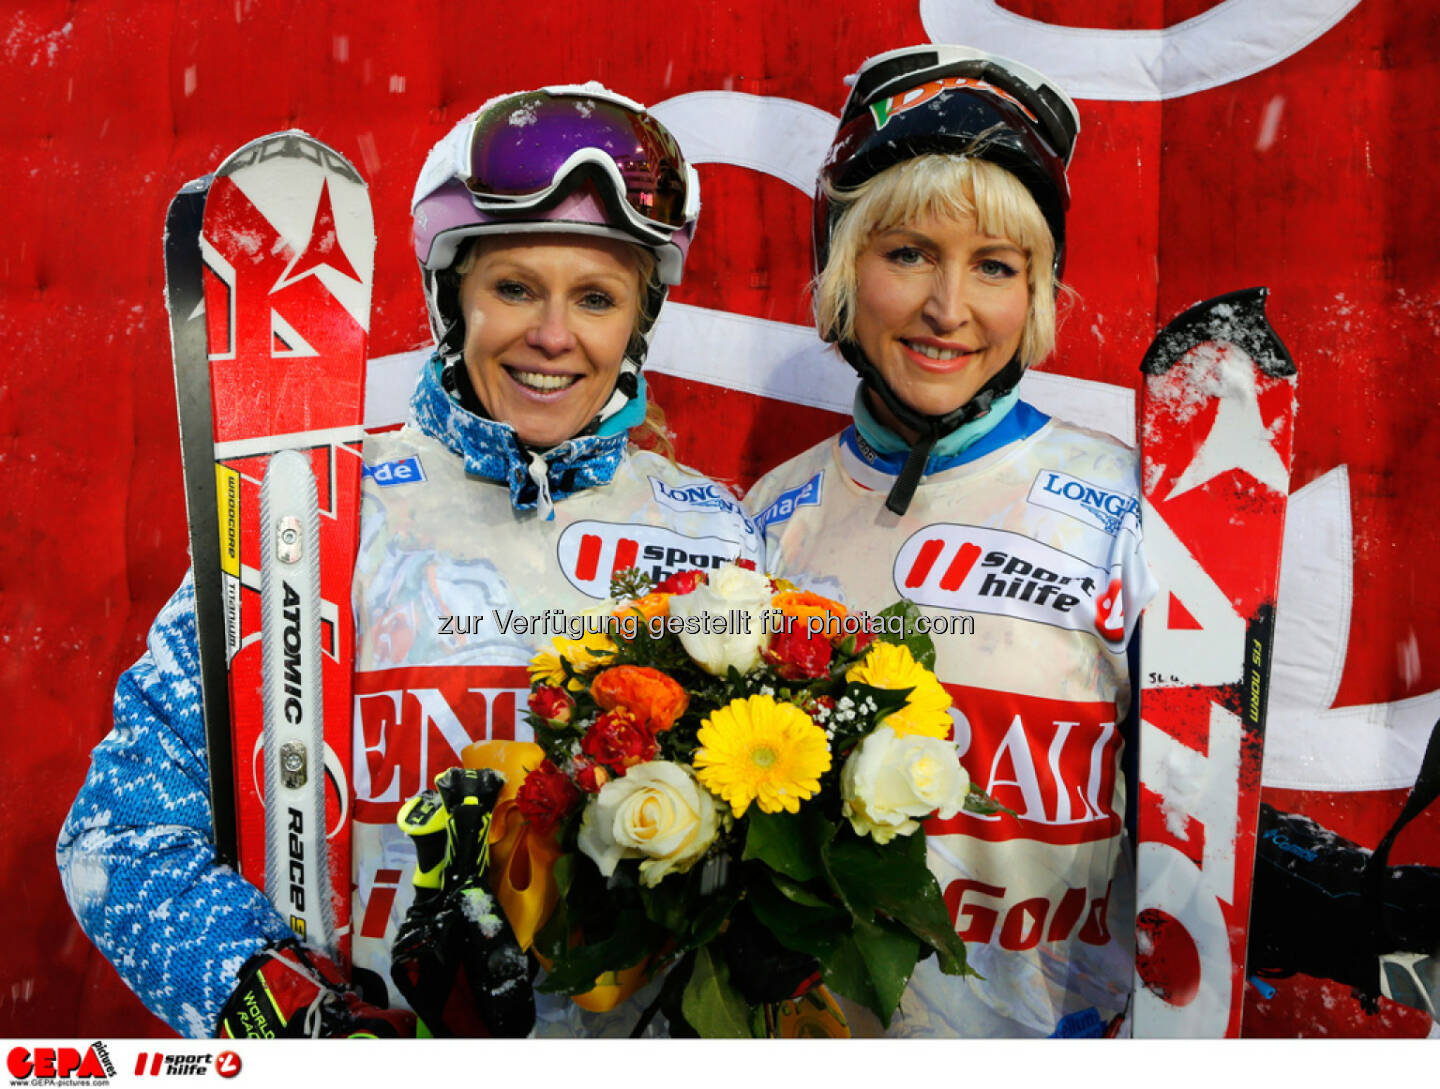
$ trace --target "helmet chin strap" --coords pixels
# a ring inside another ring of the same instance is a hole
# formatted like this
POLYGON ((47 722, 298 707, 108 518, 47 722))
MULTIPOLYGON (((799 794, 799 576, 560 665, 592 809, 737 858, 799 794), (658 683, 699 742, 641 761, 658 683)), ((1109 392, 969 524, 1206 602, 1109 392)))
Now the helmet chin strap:
POLYGON ((984 415, 996 399, 1011 392, 1023 377, 1024 367, 1016 355, 964 404, 950 413, 940 416, 920 414, 900 400, 877 369, 865 356, 857 344, 846 341, 837 344, 841 354, 859 374, 866 389, 876 395, 894 418, 917 436, 911 442, 907 458, 886 499, 886 507, 898 515, 907 511, 933 448, 941 439, 965 424, 984 415))

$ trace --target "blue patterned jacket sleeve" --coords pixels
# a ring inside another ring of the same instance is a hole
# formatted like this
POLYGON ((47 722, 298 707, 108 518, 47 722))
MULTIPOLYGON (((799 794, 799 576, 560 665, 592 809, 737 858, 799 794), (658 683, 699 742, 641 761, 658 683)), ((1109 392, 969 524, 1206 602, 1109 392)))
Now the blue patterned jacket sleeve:
POLYGON ((192 582, 189 575, 152 624, 146 653, 119 679, 114 702, 114 728, 93 752, 89 774, 61 830, 56 855, 65 892, 80 925, 144 1004, 183 1036, 212 1036, 223 1005, 236 986, 239 967, 256 951, 290 933, 260 889, 214 860, 192 582))

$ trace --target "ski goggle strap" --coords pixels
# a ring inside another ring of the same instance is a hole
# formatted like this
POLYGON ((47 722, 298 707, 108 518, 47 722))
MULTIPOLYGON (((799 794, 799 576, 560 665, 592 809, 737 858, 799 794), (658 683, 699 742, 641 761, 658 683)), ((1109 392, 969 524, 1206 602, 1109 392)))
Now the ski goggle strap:
POLYGON ((518 210, 544 202, 581 164, 592 163, 609 176, 618 194, 641 221, 666 231, 682 228, 698 211, 698 191, 674 137, 652 116, 601 94, 560 94, 541 90, 506 97, 482 112, 475 120, 470 138, 467 186, 481 211, 518 210))

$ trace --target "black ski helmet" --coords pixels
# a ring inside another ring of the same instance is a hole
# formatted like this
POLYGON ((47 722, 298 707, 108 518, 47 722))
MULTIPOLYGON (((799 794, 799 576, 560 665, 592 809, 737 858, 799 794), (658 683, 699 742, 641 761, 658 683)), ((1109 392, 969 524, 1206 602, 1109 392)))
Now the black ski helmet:
MULTIPOLYGON (((962 155, 995 163, 1021 182, 1034 199, 1055 241, 1054 267, 1057 279, 1063 266, 1069 193, 1066 171, 1081 124, 1073 102, 1061 89, 1029 66, 964 46, 928 45, 893 50, 868 59, 858 70, 816 185, 812 226, 814 270, 818 281, 829 260, 832 234, 844 210, 831 200, 830 192, 852 190, 899 163, 928 154, 962 155)), ((1007 394, 1018 384, 1024 368, 1017 356, 969 401, 944 417, 924 416, 903 403, 854 342, 840 341, 837 348, 895 417, 918 434, 905 467, 887 499, 887 507, 899 514, 907 509, 931 449, 940 438, 985 413, 996 398, 1007 394)), ((827 342, 839 339, 834 327, 819 330, 827 342)))

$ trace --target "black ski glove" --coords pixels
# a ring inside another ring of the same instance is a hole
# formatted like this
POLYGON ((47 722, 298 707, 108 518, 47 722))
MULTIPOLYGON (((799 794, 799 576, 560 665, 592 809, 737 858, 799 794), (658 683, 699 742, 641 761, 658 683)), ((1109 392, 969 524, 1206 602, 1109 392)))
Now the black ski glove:
POLYGON ((535 1005, 528 959, 519 947, 509 923, 486 886, 490 819, 505 780, 494 771, 452 768, 436 777, 436 788, 407 801, 398 818, 399 826, 414 839, 417 854, 416 895, 392 947, 391 973, 394 983, 434 1036, 524 1037, 535 1024, 535 1005))
POLYGON ((386 1009, 367 1003, 344 985, 342 975, 330 959, 294 940, 264 949, 250 958, 241 969, 238 986, 222 1009, 217 1035, 223 1038, 365 1037, 409 1038, 415 1035, 415 1017, 410 1011, 386 1009))
POLYGON ((1389 866, 1376 873, 1371 865, 1372 853, 1303 816, 1282 812, 1261 804, 1248 950, 1249 971, 1262 976, 1281 977, 1298 972, 1347 984, 1372 1013, 1378 994, 1432 1014, 1440 983, 1435 957, 1440 953, 1440 869, 1423 866, 1389 866))

